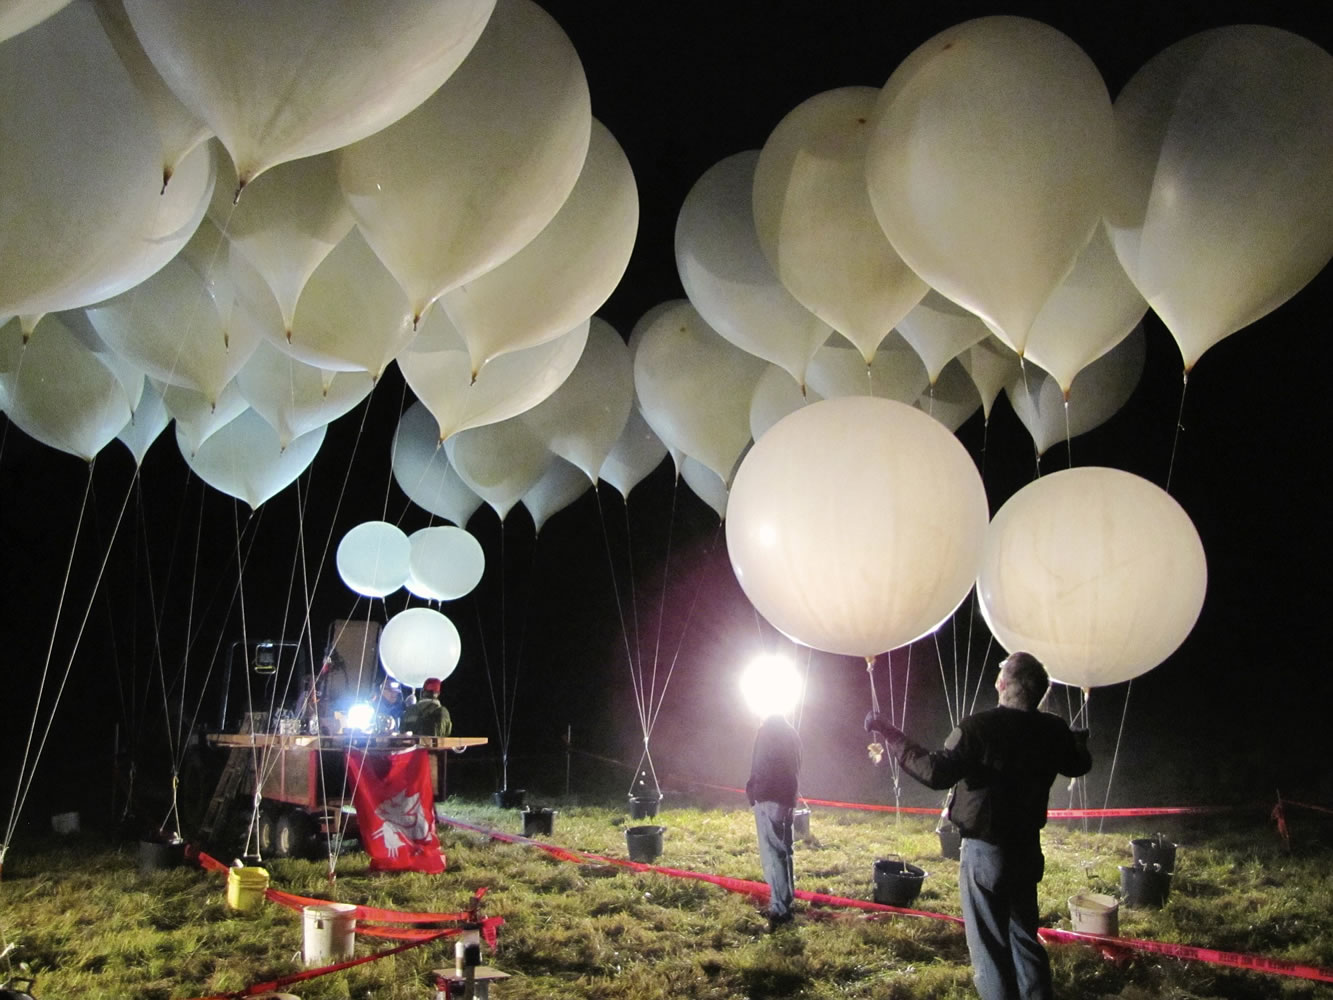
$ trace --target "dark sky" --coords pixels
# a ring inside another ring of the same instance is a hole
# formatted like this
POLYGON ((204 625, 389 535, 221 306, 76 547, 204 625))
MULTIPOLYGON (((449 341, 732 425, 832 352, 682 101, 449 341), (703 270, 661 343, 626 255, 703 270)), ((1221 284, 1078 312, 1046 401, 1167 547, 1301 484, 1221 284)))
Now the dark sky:
MULTIPOLYGON (((1115 466, 1164 484, 1195 520, 1209 560, 1209 590, 1201 619, 1178 653, 1134 684, 1127 709, 1113 796, 1127 806, 1286 789, 1327 793, 1324 707, 1333 691, 1322 656, 1329 556, 1326 387, 1333 353, 1326 328, 1333 283, 1326 269, 1289 304, 1211 349, 1191 375, 1178 438, 1182 363, 1167 330, 1149 313, 1146 373, 1127 406, 1106 425, 1073 441, 1074 464, 1115 466)), ((8 804, 14 757, 35 711, 40 729, 77 636, 79 645, 46 754, 44 786, 62 796, 81 769, 54 763, 73 744, 109 779, 114 726, 151 737, 164 713, 147 682, 158 641, 169 678, 180 673, 187 626, 195 632, 187 673, 190 702, 232 639, 301 634, 306 603, 292 570, 303 537, 313 585, 320 554, 354 524, 386 514, 410 531, 429 522, 391 485, 387 445, 405 400, 401 378, 391 368, 367 405, 335 423, 303 487, 309 497, 303 525, 293 489, 264 505, 256 523, 188 475, 168 433, 149 452, 95 597, 93 586, 133 471, 128 452, 115 443, 97 460, 67 596, 61 592, 88 473, 81 461, 43 448, 8 426, 0 456, 0 615, 6 625, 12 709, 0 793, 8 804), (247 557, 237 593, 237 520, 247 557), (53 672, 39 703, 37 685, 49 650, 53 672)), ((499 705, 513 707, 511 785, 538 779, 537 754, 557 754, 567 725, 578 747, 633 763, 643 743, 632 701, 627 644, 670 679, 651 746, 660 775, 742 782, 754 726, 732 699, 734 668, 750 653, 778 642, 739 592, 715 515, 663 466, 624 503, 607 485, 551 519, 538 540, 520 507, 503 527, 486 507, 468 525, 486 546, 489 567, 479 592, 446 608, 463 633, 464 657, 444 691, 462 734, 498 736, 490 688, 511 685, 499 705)), ((563 0, 544 4, 569 34, 587 69, 594 113, 624 146, 638 182, 642 218, 634 256, 618 289, 598 312, 624 335, 650 306, 681 295, 671 237, 682 198, 705 170, 731 153, 759 148, 778 121, 800 101, 835 86, 882 85, 899 61, 934 33, 973 16, 1011 12, 1043 19, 1079 43, 1102 71, 1112 98, 1147 58, 1205 26, 1251 22, 1278 25, 1333 48, 1318 5, 1231 2, 1014 5, 952 3, 563 0)), ((859 721, 869 703, 863 663, 816 653, 802 728, 807 745, 807 796, 886 795, 881 776, 866 768, 859 721)), ((980 618, 969 626, 970 599, 956 625, 912 649, 908 727, 928 743, 947 733, 940 682, 964 662, 974 682, 987 647, 980 618)), ((983 466, 992 511, 1035 475, 1031 441, 1002 397, 985 428, 975 415, 959 435, 983 466)), ((331 619, 368 614, 336 577, 330 549, 310 607, 317 647, 331 619)), ((1093 694, 1094 745, 1106 761, 1114 747, 1126 694, 1122 686, 1093 694)), ((1059 445, 1042 457, 1043 472, 1070 464, 1059 445)), ((909 669, 906 650, 893 654, 895 684, 909 669)), ((603 764, 612 786, 630 772, 603 764)), ((390 614, 406 604, 401 594, 387 600, 390 614)))

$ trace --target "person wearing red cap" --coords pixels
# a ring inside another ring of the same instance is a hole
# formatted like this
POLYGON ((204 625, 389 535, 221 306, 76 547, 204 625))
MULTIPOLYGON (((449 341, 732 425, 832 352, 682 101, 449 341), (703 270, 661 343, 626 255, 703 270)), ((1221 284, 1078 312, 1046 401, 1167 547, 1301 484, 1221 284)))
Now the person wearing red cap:
POLYGON ((401 727, 403 732, 421 736, 449 736, 452 730, 451 715, 439 700, 441 681, 437 678, 428 678, 423 684, 421 697, 417 702, 404 710, 401 722, 401 727))

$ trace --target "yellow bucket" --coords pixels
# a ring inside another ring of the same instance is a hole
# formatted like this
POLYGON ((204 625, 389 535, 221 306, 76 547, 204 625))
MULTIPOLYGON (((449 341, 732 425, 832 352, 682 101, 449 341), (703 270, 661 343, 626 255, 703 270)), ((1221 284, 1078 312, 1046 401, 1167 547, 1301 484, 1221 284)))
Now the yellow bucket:
POLYGON ((228 874, 226 899, 229 906, 237 910, 249 910, 257 908, 264 898, 264 894, 269 885, 269 873, 262 867, 240 867, 231 867, 228 874))

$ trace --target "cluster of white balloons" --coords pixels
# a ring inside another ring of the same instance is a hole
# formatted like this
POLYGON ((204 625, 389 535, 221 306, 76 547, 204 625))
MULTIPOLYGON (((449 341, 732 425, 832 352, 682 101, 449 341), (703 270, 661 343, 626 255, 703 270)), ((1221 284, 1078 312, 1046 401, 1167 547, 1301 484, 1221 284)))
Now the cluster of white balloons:
MULTIPOLYGON (((485 566, 484 552, 479 542, 464 529, 451 525, 427 526, 408 535, 397 526, 386 521, 367 521, 346 532, 336 551, 336 564, 340 577, 349 588, 366 597, 383 598, 405 587, 416 596, 433 602, 455 600, 472 592, 482 579, 485 566)), ((461 640, 455 624, 437 608, 413 606, 390 616, 380 637, 379 657, 388 675, 407 685, 418 688, 429 678, 445 679, 456 667, 461 654, 461 640)))
POLYGON ((516 416, 548 397, 574 370, 590 341, 591 318, 625 271, 638 227, 638 193, 628 161, 612 134, 593 117, 583 65, 564 31, 532 0, 306 0, 279 6, 224 0, 195 8, 164 0, 10 0, 0 12, 0 251, 0 402, 16 425, 45 443, 89 460, 118 436, 139 459, 172 419, 186 460, 208 483, 256 507, 289 483, 314 459, 328 423, 357 405, 393 362, 436 424, 437 441, 516 416))
POLYGON ((1160 664, 1186 639, 1201 610, 1207 581, 1203 546, 1187 513, 1164 491, 1136 475, 1108 468, 1076 468, 1045 476, 1018 491, 990 521, 982 482, 966 449, 939 423, 900 401, 849 397, 812 404, 779 420, 742 461, 732 489, 726 528, 729 555, 741 587, 760 613, 786 636, 813 648, 869 659, 935 631, 976 585, 981 611, 1000 645, 1036 654, 1055 680, 1087 689, 1127 680, 1160 664))
POLYGON ((344 583, 356 593, 373 598, 383 598, 405 587, 415 596, 432 601, 454 600, 470 593, 481 581, 485 565, 484 552, 479 542, 463 528, 447 525, 422 528, 408 535, 396 525, 385 521, 366 521, 349 530, 338 544, 335 564, 344 583))

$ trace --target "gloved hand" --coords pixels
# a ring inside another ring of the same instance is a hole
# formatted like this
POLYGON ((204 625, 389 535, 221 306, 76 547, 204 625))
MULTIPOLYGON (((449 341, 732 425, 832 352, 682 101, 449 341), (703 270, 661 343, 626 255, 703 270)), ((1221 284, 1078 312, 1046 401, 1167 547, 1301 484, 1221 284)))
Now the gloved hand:
POLYGON ((886 747, 893 748, 900 747, 906 740, 905 734, 888 719, 872 710, 865 716, 864 727, 866 731, 875 735, 886 747))

